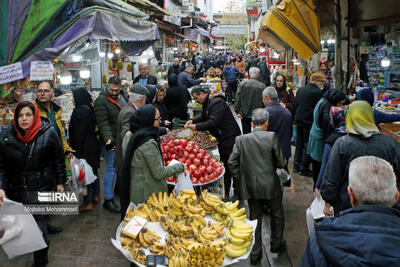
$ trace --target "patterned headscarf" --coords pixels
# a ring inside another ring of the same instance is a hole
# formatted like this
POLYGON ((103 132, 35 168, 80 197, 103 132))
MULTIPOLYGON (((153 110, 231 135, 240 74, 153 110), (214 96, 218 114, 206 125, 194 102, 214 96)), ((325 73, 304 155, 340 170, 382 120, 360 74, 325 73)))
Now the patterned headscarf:
POLYGON ((346 133, 346 126, 345 119, 347 111, 347 109, 343 107, 340 107, 332 106, 330 110, 330 118, 332 126, 335 132, 342 133, 346 133))
POLYGON ((352 134, 359 135, 364 138, 367 138, 379 132, 374 120, 372 110, 370 105, 365 101, 355 101, 350 105, 345 119, 346 123, 347 132, 352 134))

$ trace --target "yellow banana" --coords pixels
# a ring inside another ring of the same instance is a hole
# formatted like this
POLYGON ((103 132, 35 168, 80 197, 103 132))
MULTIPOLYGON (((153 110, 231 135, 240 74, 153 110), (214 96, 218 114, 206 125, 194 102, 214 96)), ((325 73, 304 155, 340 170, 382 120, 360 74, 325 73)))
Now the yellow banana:
POLYGON ((200 223, 202 227, 206 226, 207 223, 206 222, 203 217, 203 216, 198 215, 200 214, 196 214, 191 217, 192 218, 200 223))
POLYGON ((144 240, 143 233, 139 233, 139 241, 142 247, 147 248, 151 245, 149 244, 144 240))
POLYGON ((233 234, 231 234, 229 229, 228 228, 225 232, 225 235, 229 243, 237 245, 243 245, 246 241, 246 239, 237 238, 233 236, 231 235, 233 234))
POLYGON ((179 202, 175 197, 174 199, 173 199, 170 201, 172 205, 173 208, 177 210, 181 210, 183 208, 183 204, 179 202))
POLYGON ((161 237, 152 231, 146 228, 142 228, 144 229, 142 230, 144 234, 147 234, 158 240, 162 239, 161 238, 161 237))
POLYGON ((235 258, 239 257, 243 255, 247 252, 247 248, 235 249, 234 249, 229 245, 227 246, 226 247, 226 255, 231 256, 229 257, 235 258))
POLYGON ((240 230, 240 232, 238 232, 235 228, 232 228, 231 227, 230 232, 232 235, 234 237, 242 239, 247 239, 252 235, 253 231, 254 230, 248 231, 240 230))
POLYGON ((234 228, 239 229, 252 230, 253 228, 252 226, 244 222, 236 220, 232 220, 231 222, 231 226, 234 228))
POLYGON ((238 210, 233 213, 230 213, 229 216, 234 217, 238 217, 244 214, 245 213, 245 209, 244 207, 238 210))
POLYGON ((153 192, 151 196, 152 197, 152 201, 154 205, 159 205, 160 203, 159 204, 158 199, 155 193, 153 192))
POLYGON ((161 192, 158 192, 158 201, 161 207, 162 205, 163 207, 164 202, 163 201, 163 192, 159 191, 161 192))
POLYGON ((233 203, 229 203, 228 205, 225 205, 226 209, 231 212, 238 207, 239 203, 239 200, 237 200, 233 203))
POLYGON ((232 217, 230 216, 231 219, 238 221, 240 221, 245 222, 243 221, 247 218, 246 214, 243 214, 243 215, 236 217, 232 217))
POLYGON ((194 195, 195 193, 195 191, 193 190, 183 190, 183 193, 189 195, 194 195))
POLYGON ((202 212, 204 210, 200 207, 195 207, 191 205, 188 205, 187 207, 190 212, 194 214, 198 214, 202 212))

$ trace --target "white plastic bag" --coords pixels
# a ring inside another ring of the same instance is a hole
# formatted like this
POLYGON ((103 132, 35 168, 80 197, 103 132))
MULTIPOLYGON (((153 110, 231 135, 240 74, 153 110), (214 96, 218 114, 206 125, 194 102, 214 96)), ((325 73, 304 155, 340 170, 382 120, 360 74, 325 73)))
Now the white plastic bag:
POLYGON ((323 212, 325 204, 324 200, 318 195, 316 195, 313 200, 309 208, 308 207, 306 211, 306 215, 307 227, 310 235, 315 230, 314 226, 315 224, 315 220, 316 220, 320 219, 326 216, 323 212))
MULTIPOLYGON (((189 173, 188 172, 184 173, 184 172, 180 174, 179 175, 177 179, 177 183, 175 186, 175 190, 177 194, 181 191, 184 190, 194 190, 193 184, 192 184, 189 173)), ((172 160, 168 165, 169 166, 180 163, 180 162, 176 160, 172 160)))
POLYGON ((94 174, 92 169, 85 159, 79 159, 75 157, 72 157, 71 160, 72 186, 76 189, 80 188, 83 186, 88 185, 94 182, 97 178, 94 174))
POLYGON ((97 178, 96 174, 95 176, 92 169, 92 168, 87 162, 85 159, 80 159, 81 163, 82 165, 83 163, 85 174, 85 185, 88 185, 93 183, 97 178))

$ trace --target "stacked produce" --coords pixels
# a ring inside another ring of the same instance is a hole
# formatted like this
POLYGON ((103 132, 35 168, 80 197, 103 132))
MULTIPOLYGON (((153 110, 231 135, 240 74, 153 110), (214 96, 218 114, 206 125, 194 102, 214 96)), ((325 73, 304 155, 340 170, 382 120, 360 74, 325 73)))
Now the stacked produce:
POLYGON ((169 195, 165 193, 152 194, 147 201, 136 209, 131 206, 126 213, 125 222, 136 216, 152 221, 159 222, 162 228, 168 233, 163 243, 160 236, 147 228, 143 228, 136 237, 122 230, 120 240, 123 248, 128 250, 134 259, 140 263, 145 265, 146 257, 145 251, 141 248, 148 248, 150 252, 154 254, 167 256, 169 260, 169 266, 221 266, 226 255, 233 258, 239 257, 247 252, 251 244, 253 230, 252 226, 244 222, 244 208, 238 209, 238 201, 225 203, 216 196, 205 191, 198 197, 193 190, 183 190, 178 195, 174 192, 169 195), (219 214, 221 220, 207 223, 203 216, 208 214, 219 214), (229 218, 229 221, 225 223, 225 218, 229 218))
MULTIPOLYGON (((161 144, 162 156, 164 160, 165 165, 169 164, 171 160, 177 160, 185 164, 188 168, 189 173, 193 184, 202 184, 210 182, 214 180, 220 176, 223 172, 223 168, 221 164, 215 159, 209 156, 204 149, 201 149, 198 144, 193 141, 188 141, 184 139, 173 139, 165 138, 161 144)), ((173 183, 177 183, 176 177, 167 177, 167 182, 173 183)))
MULTIPOLYGON (((192 131, 191 135, 187 138, 187 141, 192 141, 196 144, 197 144, 200 149, 205 149, 209 147, 216 146, 218 143, 216 138, 212 136, 209 132, 205 131, 192 131)), ((161 140, 164 141, 168 142, 172 139, 179 139, 178 134, 178 133, 182 131, 183 130, 177 129, 179 130, 174 130, 170 131, 165 135, 161 137, 161 140)))

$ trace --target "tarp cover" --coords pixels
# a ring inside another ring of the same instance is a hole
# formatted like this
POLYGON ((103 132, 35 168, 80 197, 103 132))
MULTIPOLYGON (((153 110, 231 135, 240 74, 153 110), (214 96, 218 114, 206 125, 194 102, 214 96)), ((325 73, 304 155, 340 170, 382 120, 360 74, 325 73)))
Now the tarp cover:
POLYGON ((88 36, 89 39, 105 39, 115 41, 133 41, 138 49, 142 46, 148 47, 150 41, 154 41, 159 39, 158 29, 154 23, 139 21, 135 18, 102 8, 92 7, 82 11, 78 18, 75 18, 73 23, 62 27, 54 34, 35 48, 34 55, 23 59, 22 66, 24 72, 24 76, 28 75, 30 70, 29 66, 31 61, 47 61, 52 60, 58 56, 63 50, 83 36, 88 36))
POLYGON ((320 41, 320 29, 319 18, 316 12, 316 6, 314 5, 312 0, 283 0, 280 4, 271 8, 267 13, 261 27, 266 26, 271 30, 296 51, 303 60, 308 60, 313 55, 321 50, 320 41))

